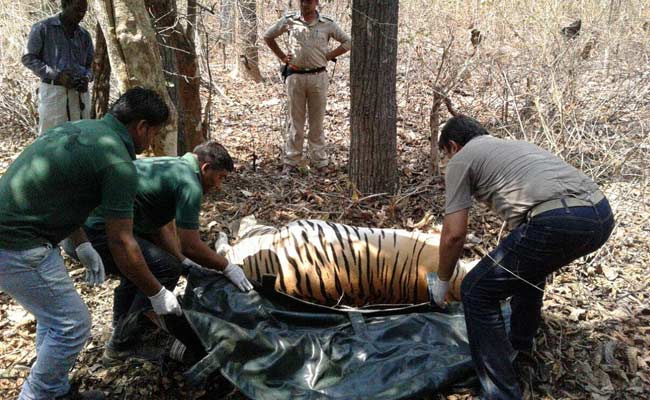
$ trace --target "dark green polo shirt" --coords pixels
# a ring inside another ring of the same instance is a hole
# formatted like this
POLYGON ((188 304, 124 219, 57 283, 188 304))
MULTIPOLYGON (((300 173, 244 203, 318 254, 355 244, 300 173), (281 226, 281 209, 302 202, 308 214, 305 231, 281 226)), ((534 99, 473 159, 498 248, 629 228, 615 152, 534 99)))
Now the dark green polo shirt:
POLYGON ((56 244, 82 225, 92 210, 101 204, 106 216, 114 218, 133 218, 133 202, 137 181, 136 172, 133 163, 135 157, 134 144, 125 126, 108 113, 102 120, 83 120, 64 124, 50 130, 36 140, 22 152, 0 179, 0 249, 23 250, 49 243, 56 244))
MULTIPOLYGON (((156 157, 139 159, 134 162, 138 176, 138 182, 134 205, 134 231, 139 234, 153 233, 175 218, 177 227, 185 229, 199 229, 199 216, 203 193, 198 162, 192 153, 188 153, 181 157, 156 157)), ((104 229, 103 208, 98 208, 86 222, 86 226, 92 229, 99 230, 104 229)))

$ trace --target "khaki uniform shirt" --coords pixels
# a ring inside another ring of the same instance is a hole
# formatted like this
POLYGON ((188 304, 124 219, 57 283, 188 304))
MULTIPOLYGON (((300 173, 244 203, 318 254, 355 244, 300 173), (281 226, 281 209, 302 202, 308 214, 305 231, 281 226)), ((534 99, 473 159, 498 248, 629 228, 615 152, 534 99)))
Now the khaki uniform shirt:
POLYGON ((288 40, 288 52, 293 55, 292 65, 305 69, 313 69, 327 66, 327 61, 326 56, 329 51, 329 39, 332 38, 339 42, 345 49, 350 50, 351 46, 351 42, 350 38, 331 18, 318 14, 317 18, 309 24, 302 19, 300 13, 287 14, 274 25, 267 30, 264 35, 264 39, 275 39, 287 31, 289 35, 288 40))
POLYGON ((566 197, 587 198, 599 188, 591 179, 553 154, 531 143, 513 140, 505 140, 486 135, 471 139, 450 161, 447 167, 445 179, 446 189, 446 215, 460 210, 470 208, 472 204, 472 196, 489 207, 508 223, 512 229, 524 222, 528 211, 535 206, 546 201, 566 197))

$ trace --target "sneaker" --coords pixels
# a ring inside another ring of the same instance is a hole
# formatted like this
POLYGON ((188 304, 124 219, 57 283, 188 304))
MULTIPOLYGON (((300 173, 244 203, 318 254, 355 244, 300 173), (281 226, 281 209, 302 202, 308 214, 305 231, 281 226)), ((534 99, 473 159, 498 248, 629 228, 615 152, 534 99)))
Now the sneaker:
POLYGON ((163 349, 155 347, 137 345, 123 350, 116 350, 108 346, 105 347, 102 358, 102 363, 105 367, 109 367, 121 364, 130 359, 134 359, 144 361, 156 362, 161 360, 165 352, 163 349))
POLYGON ((104 400, 106 397, 104 393, 100 391, 95 390, 80 392, 76 389, 71 388, 69 392, 66 394, 55 398, 55 400, 104 400))

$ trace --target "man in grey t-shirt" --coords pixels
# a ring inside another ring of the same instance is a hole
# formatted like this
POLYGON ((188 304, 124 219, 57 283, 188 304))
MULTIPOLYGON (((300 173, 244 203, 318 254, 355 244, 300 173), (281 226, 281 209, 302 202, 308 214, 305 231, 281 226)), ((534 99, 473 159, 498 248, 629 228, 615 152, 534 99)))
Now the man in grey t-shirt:
POLYGON ((495 399, 522 399, 515 369, 531 359, 534 337, 540 324, 543 292, 546 276, 578 258, 594 251, 604 244, 613 229, 614 219, 608 202, 596 184, 588 177, 556 156, 532 144, 521 141, 499 139, 491 136, 476 120, 465 116, 451 118, 444 126, 439 142, 440 149, 452 156, 446 171, 446 206, 440 245, 438 277, 433 286, 433 300, 442 307, 456 263, 461 255, 467 231, 468 212, 474 198, 488 206, 508 223, 512 231, 499 245, 480 261, 463 280, 461 291, 472 357, 486 398, 495 399), (499 302, 511 296, 510 333, 507 337, 499 302))

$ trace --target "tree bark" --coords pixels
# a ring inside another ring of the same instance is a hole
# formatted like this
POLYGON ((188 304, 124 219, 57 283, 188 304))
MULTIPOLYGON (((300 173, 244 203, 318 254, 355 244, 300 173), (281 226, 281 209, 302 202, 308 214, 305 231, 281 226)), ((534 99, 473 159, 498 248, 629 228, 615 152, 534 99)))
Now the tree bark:
MULTIPOLYGON (((165 78, 165 84, 170 98, 176 109, 180 111, 179 102, 179 84, 178 69, 176 57, 177 39, 176 29, 178 25, 176 0, 145 0, 145 6, 148 11, 151 23, 155 31, 162 62, 162 66, 165 78)), ((181 111, 178 115, 177 134, 178 147, 182 146, 183 118, 181 111)))
POLYGON ((239 0, 237 9, 238 17, 238 31, 237 37, 240 42, 236 44, 238 51, 236 52, 237 58, 233 63, 233 75, 258 82, 262 82, 262 78, 259 67, 259 60, 257 42, 258 35, 257 12, 257 4, 256 0, 239 0))
POLYGON ((102 118, 108 109, 110 90, 110 79, 111 69, 108 55, 107 46, 100 24, 96 24, 96 38, 95 51, 92 65, 92 69, 94 77, 91 104, 91 119, 97 119, 102 118))
POLYGON ((349 172, 351 181, 361 193, 394 192, 397 186, 396 136, 396 84, 398 0, 353 0, 351 68, 351 139, 349 161, 349 172))
POLYGON ((200 76, 198 72, 198 66, 194 36, 194 26, 196 22, 196 0, 189 0, 187 6, 188 20, 185 28, 178 19, 176 0, 145 0, 154 20, 161 53, 163 57, 163 65, 166 75, 168 91, 178 111, 178 155, 194 150, 194 147, 206 140, 201 124, 200 76))
POLYGON ((194 28, 196 21, 196 0, 188 0, 187 9, 188 19, 188 23, 185 31, 178 35, 176 55, 179 75, 179 107, 183 121, 183 148, 179 148, 179 151, 187 152, 192 150, 199 144, 203 142, 207 139, 206 134, 207 130, 202 127, 200 89, 201 79, 199 71, 198 62, 194 37, 195 32, 194 28))
POLYGON ((257 42, 258 36, 257 4, 256 0, 242 0, 240 8, 241 12, 240 17, 241 19, 240 28, 242 32, 240 36, 242 39, 242 50, 239 59, 240 70, 245 72, 246 77, 256 82, 261 82, 262 79, 259 67, 259 60, 257 42))
POLYGON ((154 90, 161 95, 171 110, 169 121, 154 140, 153 151, 155 155, 177 155, 177 115, 176 110, 166 89, 160 51, 156 45, 156 37, 142 0, 94 0, 93 5, 98 21, 104 31, 111 66, 117 79, 119 92, 123 93, 130 88, 136 86, 141 86, 154 90))

